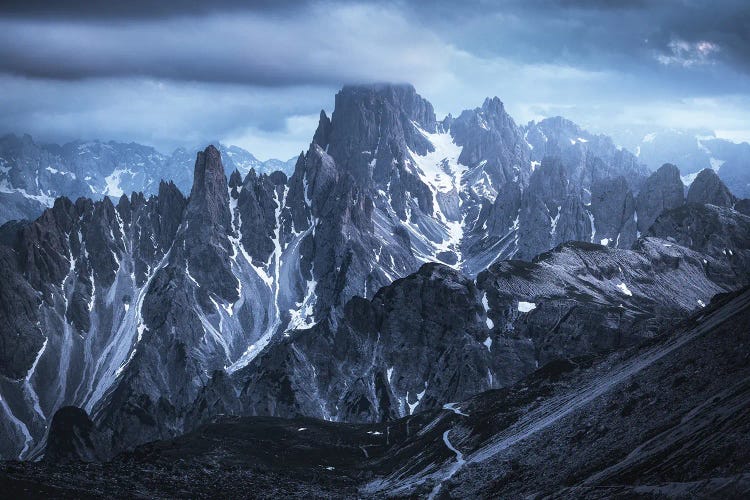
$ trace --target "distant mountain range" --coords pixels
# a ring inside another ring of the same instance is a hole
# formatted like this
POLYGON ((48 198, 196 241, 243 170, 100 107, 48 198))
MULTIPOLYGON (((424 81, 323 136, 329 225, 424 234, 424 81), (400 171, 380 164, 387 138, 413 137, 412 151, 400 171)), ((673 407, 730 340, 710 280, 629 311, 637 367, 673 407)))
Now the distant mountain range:
MULTIPOLYGON (((82 197, 119 196, 136 192, 155 194, 160 180, 173 181, 183 193, 189 192, 192 184, 192 166, 194 156, 202 147, 176 149, 171 155, 164 155, 151 147, 133 143, 104 142, 98 141, 68 143, 61 146, 56 144, 37 144, 29 135, 17 136, 11 134, 0 138, 0 223, 14 219, 34 219, 59 196, 82 197)), ((621 134, 631 155, 607 136, 591 134, 574 123, 561 117, 554 117, 522 126, 531 157, 538 163, 545 156, 558 156, 569 145, 584 144, 590 140, 598 141, 608 152, 596 151, 597 155, 611 161, 616 153, 654 171, 667 162, 678 166, 683 184, 688 188, 700 171, 707 168, 714 170, 733 193, 742 198, 750 198, 750 144, 718 139, 710 130, 684 130, 659 128, 647 133, 630 131, 621 134), (550 143, 554 149, 547 150, 545 131, 554 137, 550 143)), ((236 146, 229 146, 215 142, 220 151, 228 174, 237 169, 243 178, 252 168, 258 173, 269 173, 278 170, 290 175, 297 159, 260 161, 249 152, 236 146)), ((454 122, 450 116, 444 123, 454 122)))
POLYGON ((653 170, 665 163, 672 163, 679 167, 684 185, 689 186, 701 170, 709 168, 715 171, 733 193, 742 198, 750 198, 750 146, 747 142, 737 143, 724 139, 717 138, 712 130, 688 130, 640 127, 637 131, 633 130, 621 131, 617 134, 623 141, 623 145, 635 153, 639 160, 653 170))
MULTIPOLYGON (((737 198, 711 167, 698 172, 686 192, 678 166, 667 163, 653 171, 606 136, 590 134, 560 117, 518 127, 498 98, 487 99, 478 107, 438 121, 431 105, 409 85, 347 85, 336 96, 332 117, 322 112, 308 150, 296 160, 292 173, 236 170, 239 153, 210 146, 196 154, 189 197, 173 181, 152 181, 153 194, 71 199, 61 196, 35 221, 8 222, 0 228, 0 454, 6 459, 47 457, 50 462, 108 459, 153 440, 156 448, 140 448, 129 465, 147 464, 178 435, 192 448, 195 430, 216 421, 228 430, 254 416, 297 449, 322 449, 316 460, 335 455, 319 436, 339 436, 369 469, 344 481, 360 495, 420 495, 455 487, 450 478, 481 475, 466 459, 500 470, 493 457, 547 427, 575 412, 590 412, 592 398, 607 394, 611 410, 590 425, 610 426, 634 404, 655 422, 626 419, 623 424, 650 433, 684 417, 665 402, 649 410, 650 392, 680 397, 679 411, 692 412, 701 398, 685 399, 657 362, 661 355, 674 366, 688 366, 676 349, 704 336, 702 309, 714 316, 705 328, 731 325, 747 316, 746 294, 711 302, 714 297, 750 285, 750 200, 737 198), (657 370, 661 378, 648 387, 628 389, 636 402, 618 396, 626 377, 657 370), (378 466, 369 462, 369 446, 377 446, 372 457, 384 457, 378 466)), ((571 447, 608 433, 587 426, 581 435, 567 426, 563 437, 544 435, 552 460, 564 461, 571 447)), ((724 374, 741 369, 736 361, 721 362, 722 347, 702 346, 690 371, 718 364, 724 374)), ((510 493, 501 482, 464 484, 467 497, 510 493)), ((328 473, 344 464, 321 462, 307 482, 323 488, 328 473)), ((112 179, 111 161, 97 192, 118 196, 125 185, 112 179)), ((616 455, 628 471, 628 453, 641 442, 632 438, 616 455)), ((694 393, 712 397, 712 389, 703 384, 694 393)), ((190 458, 197 468, 206 458, 190 458)))
MULTIPOLYGON (((192 182, 194 157, 199 148, 189 149, 179 148, 170 155, 164 155, 151 147, 134 143, 102 142, 73 142, 62 145, 52 144, 38 144, 29 136, 6 135, 0 138, 0 224, 11 219, 32 219, 40 215, 43 209, 50 207, 56 197, 66 196, 74 200, 79 197, 99 199, 103 196, 117 197, 139 191, 147 195, 156 194, 160 180, 173 181, 183 193, 189 192, 192 182)), ((297 158, 283 161, 273 159, 262 162, 245 150, 236 146, 227 146, 216 142, 223 156, 228 176, 235 168, 244 176, 252 169, 260 173, 279 170, 291 173, 297 158)))

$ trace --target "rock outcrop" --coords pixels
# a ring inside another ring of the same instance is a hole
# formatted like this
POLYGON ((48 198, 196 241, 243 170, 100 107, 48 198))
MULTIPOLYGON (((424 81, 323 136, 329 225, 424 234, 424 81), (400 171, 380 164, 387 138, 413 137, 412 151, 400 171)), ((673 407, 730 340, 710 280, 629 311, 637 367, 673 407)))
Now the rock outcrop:
POLYGON ((354 297, 346 305, 344 315, 337 325, 323 322, 310 330, 294 332, 269 348, 239 375, 247 378, 241 397, 245 413, 260 415, 299 416, 304 415, 338 421, 361 422, 391 421, 416 412, 436 408, 466 395, 510 384, 534 368, 533 346, 526 339, 494 334, 484 306, 486 299, 471 280, 442 264, 425 264, 419 271, 382 289, 370 300, 354 297))
POLYGON ((44 453, 44 461, 53 464, 62 464, 80 462, 92 462, 104 458, 98 454, 98 450, 101 446, 93 423, 86 412, 78 407, 67 406, 59 409, 53 416, 44 453))
POLYGON ((636 209, 638 218, 637 229, 640 233, 645 233, 663 211, 678 207, 684 204, 684 189, 678 168, 671 164, 664 164, 645 181, 636 199, 636 209))
POLYGON ((703 169, 697 176, 690 186, 687 195, 687 203, 708 204, 724 207, 731 207, 735 204, 736 199, 719 177, 712 169, 703 169))
POLYGON ((594 221, 596 233, 592 239, 598 243, 603 241, 610 242, 616 247, 625 248, 630 248, 635 240, 637 232, 637 226, 635 208, 635 199, 625 179, 621 176, 613 179, 600 180, 592 184, 591 193, 591 202, 590 211, 594 221))

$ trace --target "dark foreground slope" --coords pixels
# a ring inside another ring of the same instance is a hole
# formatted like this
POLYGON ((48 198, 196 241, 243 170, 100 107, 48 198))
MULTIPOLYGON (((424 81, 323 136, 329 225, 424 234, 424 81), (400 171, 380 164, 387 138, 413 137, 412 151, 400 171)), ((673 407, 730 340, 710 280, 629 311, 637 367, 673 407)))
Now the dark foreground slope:
POLYGON ((443 479, 442 490, 457 498, 477 495, 499 497, 554 494, 559 497, 572 498, 622 495, 666 493, 707 496, 746 496, 750 489, 747 474, 750 470, 750 303, 750 290, 716 300, 708 310, 693 317, 664 338, 627 353, 613 355, 586 368, 585 359, 548 365, 525 382, 493 400, 482 394, 461 409, 472 417, 451 426, 446 436, 467 462, 446 482, 451 463, 444 464, 432 488, 443 479))
POLYGON ((147 444, 106 464, 67 464, 5 462, 0 477, 1 490, 16 497, 40 494, 77 497, 118 495, 216 497, 331 496, 387 496, 512 497, 534 495, 573 498, 587 497, 679 495, 741 497, 750 491, 750 288, 741 292, 717 296, 708 307, 652 342, 602 358, 587 357, 551 362, 511 388, 486 392, 468 400, 385 424, 346 425, 310 419, 291 420, 260 417, 223 417, 180 438, 147 444))

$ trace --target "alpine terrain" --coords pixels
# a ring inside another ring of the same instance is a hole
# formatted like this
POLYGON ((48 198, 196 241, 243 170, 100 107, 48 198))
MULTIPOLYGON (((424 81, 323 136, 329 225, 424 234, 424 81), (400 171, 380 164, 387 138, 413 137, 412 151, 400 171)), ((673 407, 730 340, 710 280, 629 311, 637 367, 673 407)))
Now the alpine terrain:
POLYGON ((742 496, 750 493, 750 391, 750 202, 747 190, 727 174, 737 153, 714 139, 698 141, 709 159, 683 170, 682 157, 638 150, 637 155, 559 116, 518 126, 496 96, 477 107, 438 120, 432 105, 407 84, 347 85, 336 94, 332 115, 322 112, 308 148, 285 170, 259 161, 242 149, 211 144, 194 155, 182 149, 167 157, 138 144, 96 143, 39 146, 27 136, 0 139, 0 177, 4 224, 0 229, 0 452, 0 484, 12 495, 86 496, 167 496, 257 495, 482 497, 652 495, 742 496), (35 220, 17 220, 34 214, 40 203, 48 207, 35 220))

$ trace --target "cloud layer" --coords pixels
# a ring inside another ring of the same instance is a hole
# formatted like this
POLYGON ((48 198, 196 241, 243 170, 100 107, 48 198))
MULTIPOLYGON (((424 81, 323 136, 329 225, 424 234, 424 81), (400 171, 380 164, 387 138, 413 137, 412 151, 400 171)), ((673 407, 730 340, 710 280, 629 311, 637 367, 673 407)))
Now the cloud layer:
POLYGON ((335 91, 344 83, 383 81, 411 82, 442 114, 476 106, 488 95, 499 95, 518 122, 560 113, 598 130, 638 123, 717 128, 736 138, 750 135, 744 118, 750 111, 750 11, 738 0, 720 2, 627 0, 600 2, 589 0, 554 0, 487 2, 483 0, 379 3, 325 2, 198 2, 191 0, 166 2, 78 3, 33 0, 0 4, 0 132, 29 132, 43 140, 97 138, 141 141, 164 149, 217 138, 237 142, 261 156, 289 157, 308 144, 319 108, 330 109, 335 91))
POLYGON ((314 7, 286 16, 247 13, 221 14, 153 20, 105 21, 0 20, 0 71, 25 77, 70 80, 101 77, 145 77, 183 81, 234 83, 263 86, 318 85, 338 85, 343 81, 408 80, 418 75, 427 75, 436 70, 441 42, 429 32, 414 30, 402 16, 369 6, 344 6, 331 10, 314 7))

